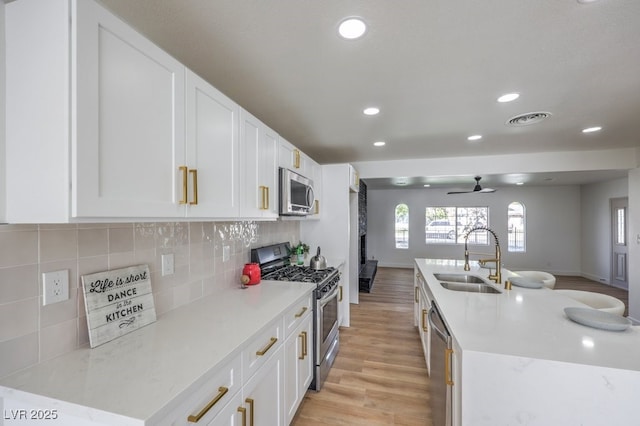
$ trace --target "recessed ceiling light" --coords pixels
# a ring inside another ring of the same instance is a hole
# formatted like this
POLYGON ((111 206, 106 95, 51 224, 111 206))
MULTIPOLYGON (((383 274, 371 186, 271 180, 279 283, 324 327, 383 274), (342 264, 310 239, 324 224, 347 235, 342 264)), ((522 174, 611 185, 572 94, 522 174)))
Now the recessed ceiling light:
POLYGON ((476 141, 482 139, 482 135, 473 135, 466 138, 470 141, 476 141))
POLYGON ((586 128, 581 131, 584 133, 590 133, 599 131, 603 128, 599 126, 596 126, 592 127, 586 128))
POLYGON ((377 147, 381 147, 386 145, 386 142, 382 141, 376 141, 378 142, 374 142, 373 145, 377 147))
POLYGON ((350 40, 359 38, 365 34, 366 30, 366 25, 362 19, 358 18, 347 18, 341 22, 339 26, 338 31, 341 37, 345 38, 350 40))
POLYGON ((428 184, 424 184, 423 186, 426 188, 430 187, 432 185, 428 184))
POLYGON ((380 109, 376 107, 368 107, 363 110, 363 114, 371 116, 376 115, 380 112, 380 109))
POLYGON ((592 3, 598 0, 577 0, 577 2, 583 4, 592 3))
POLYGON ((523 182, 516 182, 516 185, 520 186, 524 184, 523 182))
POLYGON ((513 101, 517 99, 520 95, 517 93, 510 93, 500 96, 497 100, 497 102, 504 103, 513 101))

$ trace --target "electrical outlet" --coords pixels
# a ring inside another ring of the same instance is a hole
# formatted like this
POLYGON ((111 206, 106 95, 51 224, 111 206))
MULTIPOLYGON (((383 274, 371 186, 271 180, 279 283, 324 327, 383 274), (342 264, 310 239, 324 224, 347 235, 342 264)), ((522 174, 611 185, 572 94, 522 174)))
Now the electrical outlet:
POLYGON ((59 270, 61 271, 47 272, 42 274, 43 290, 43 306, 64 301, 69 299, 69 270, 59 270))
POLYGON ((174 254, 170 253, 172 254, 164 254, 161 256, 162 270, 162 276, 170 275, 174 273, 174 254))

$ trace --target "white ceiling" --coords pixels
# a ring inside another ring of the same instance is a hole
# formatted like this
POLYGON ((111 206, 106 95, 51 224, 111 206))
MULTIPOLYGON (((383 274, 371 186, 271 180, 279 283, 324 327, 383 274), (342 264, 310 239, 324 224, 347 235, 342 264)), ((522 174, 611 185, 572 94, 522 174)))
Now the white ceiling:
POLYGON ((109 8, 320 163, 347 162, 640 147, 640 0, 602 0, 582 5, 575 0, 489 0, 485 1, 387 0, 207 0, 101 0, 109 8), (336 30, 342 18, 359 15, 368 23, 368 31, 361 40, 347 41, 337 37, 336 30), (515 115, 535 111, 549 111, 553 116, 538 124, 510 128, 504 123, 515 115), (496 97, 507 92, 519 92, 521 98, 509 104, 497 104, 496 97), (368 106, 378 106, 382 112, 373 118, 361 113, 368 106), (602 132, 583 135, 581 128, 602 125, 602 132), (483 134, 481 142, 466 141, 471 134, 483 134), (385 148, 373 148, 373 141, 386 140, 385 148))

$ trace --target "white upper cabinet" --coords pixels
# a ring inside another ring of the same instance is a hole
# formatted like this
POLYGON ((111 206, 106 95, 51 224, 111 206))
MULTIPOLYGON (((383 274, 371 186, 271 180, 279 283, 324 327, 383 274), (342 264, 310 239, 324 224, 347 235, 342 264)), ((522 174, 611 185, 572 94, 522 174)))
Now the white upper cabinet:
POLYGON ((312 179, 311 172, 312 174, 311 165, 311 159, 289 142, 281 137, 280 136, 278 149, 279 167, 287 168, 301 175, 312 179))
POLYGON ((7 7, 7 72, 8 84, 7 103, 11 112, 7 121, 7 177, 11 190, 7 193, 8 221, 38 223, 127 218, 237 218, 239 213, 239 106, 118 18, 93 1, 41 0, 20 0, 7 7))
POLYGON ((72 217, 178 216, 180 207, 175 201, 174 183, 176 167, 184 157, 184 66, 109 12, 92 1, 77 1, 75 19, 72 14, 72 22, 77 32, 72 35, 72 46, 76 46, 75 66, 70 70, 75 87, 76 106, 72 105, 72 128, 78 129, 76 137, 72 137, 72 186, 75 190, 72 196, 72 217))
POLYGON ((349 165, 349 187, 350 191, 355 192, 359 192, 359 187, 360 183, 359 174, 357 170, 351 165, 349 165))
POLYGON ((240 116, 240 165, 241 169, 240 176, 240 216, 244 218, 269 219, 274 219, 278 217, 278 183, 277 176, 278 170, 277 153, 278 135, 255 117, 248 112, 242 109, 240 116))
POLYGON ((183 208, 175 202, 175 174, 184 154, 184 66, 93 1, 41 0, 20 0, 7 6, 7 110, 12 112, 7 117, 7 179, 10 189, 7 195, 8 220, 12 222, 63 222, 81 218, 158 217, 176 217, 183 208))
POLYGON ((323 187, 322 166, 314 161, 309 159, 310 168, 311 172, 310 176, 314 183, 315 204, 313 209, 312 214, 309 218, 314 219, 319 219, 322 213, 323 205, 322 201, 323 199, 323 187))
POLYGON ((186 215, 190 217, 219 217, 234 218, 239 215, 239 123, 240 109, 238 105, 193 72, 186 70, 186 153, 176 153, 176 158, 186 158, 186 161, 173 170, 178 173, 175 187, 179 197, 178 203, 186 205, 186 215))

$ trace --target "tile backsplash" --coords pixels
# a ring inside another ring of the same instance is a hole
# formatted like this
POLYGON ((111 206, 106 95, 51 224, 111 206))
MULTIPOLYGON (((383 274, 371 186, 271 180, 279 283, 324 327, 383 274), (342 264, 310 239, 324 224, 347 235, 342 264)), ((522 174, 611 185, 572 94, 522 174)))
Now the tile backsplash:
POLYGON ((284 241, 297 242, 299 238, 299 223, 295 221, 261 222, 238 221, 234 222, 162 222, 154 223, 27 225, 0 225, 0 377, 71 351, 89 343, 81 280, 82 275, 139 264, 149 264, 156 313, 159 319, 168 311, 190 303, 223 287, 238 286, 242 268, 249 261, 251 248, 284 241), (69 300, 42 307, 42 272, 69 270, 70 285, 69 300), (174 275, 161 276, 161 258, 162 254, 174 254, 174 275), (223 247, 230 255, 223 262, 223 247))

